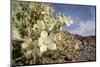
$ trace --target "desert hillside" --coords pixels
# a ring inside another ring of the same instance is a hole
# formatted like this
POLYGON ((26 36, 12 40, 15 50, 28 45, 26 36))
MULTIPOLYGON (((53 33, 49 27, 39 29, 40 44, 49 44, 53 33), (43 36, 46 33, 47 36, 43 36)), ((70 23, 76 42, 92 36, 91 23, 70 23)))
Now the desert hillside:
MULTIPOLYGON (((43 64, 58 63, 72 62, 76 62, 95 61, 96 59, 96 43, 95 38, 97 37, 93 36, 83 37, 84 36, 69 34, 69 33, 67 34, 66 32, 62 32, 62 39, 64 39, 67 41, 63 42, 63 45, 60 45, 60 42, 57 43, 59 43, 59 47, 64 49, 52 51, 48 50, 49 51, 44 52, 41 58, 37 57, 38 60, 36 60, 36 64, 43 64), (74 45, 79 44, 78 47, 74 45)), ((16 64, 20 65, 27 64, 25 65, 32 63, 32 60, 34 59, 31 58, 27 60, 27 59, 23 57, 22 59, 20 58, 19 58, 21 54, 21 50, 20 46, 21 48, 20 44, 18 47, 17 44, 14 44, 13 47, 14 48, 13 53, 14 51, 13 56, 13 60, 16 64)))

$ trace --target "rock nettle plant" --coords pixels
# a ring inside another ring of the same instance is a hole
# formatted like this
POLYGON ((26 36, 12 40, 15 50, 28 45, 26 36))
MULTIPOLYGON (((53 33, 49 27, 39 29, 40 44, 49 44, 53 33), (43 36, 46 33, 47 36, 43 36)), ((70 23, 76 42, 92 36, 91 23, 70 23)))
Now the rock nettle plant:
MULTIPOLYGON (((24 61, 23 63, 25 64, 36 64, 40 59, 38 58, 41 58, 45 52, 49 52, 51 51, 55 53, 55 52, 60 50, 61 51, 65 50, 63 49, 72 50, 78 50, 79 48, 77 43, 76 45, 74 44, 73 46, 69 44, 73 44, 71 43, 70 43, 73 38, 68 35, 66 36, 63 35, 64 29, 63 31, 62 25, 64 25, 69 26, 74 23, 73 22, 71 18, 69 17, 63 16, 65 15, 61 13, 57 14, 54 18, 54 13, 55 13, 54 9, 48 4, 40 3, 21 2, 18 2, 12 1, 12 44, 17 46, 21 46, 20 47, 21 52, 17 54, 21 54, 17 56, 13 55, 16 58, 12 58, 16 61, 13 62, 17 63, 19 59, 20 60, 23 61, 23 59, 27 60, 26 62, 24 61)), ((19 62, 20 65, 21 63, 23 62, 19 62)), ((16 51, 15 52, 17 55, 16 51)), ((13 52, 14 54, 14 51, 13 52)))

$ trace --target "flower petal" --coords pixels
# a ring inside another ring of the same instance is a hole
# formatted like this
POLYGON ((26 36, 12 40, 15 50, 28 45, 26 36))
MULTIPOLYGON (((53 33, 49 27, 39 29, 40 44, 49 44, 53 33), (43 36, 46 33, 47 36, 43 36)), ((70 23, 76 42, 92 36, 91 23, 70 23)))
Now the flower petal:
POLYGON ((56 38, 55 34, 51 32, 49 36, 49 38, 51 41, 55 41, 56 39, 56 38))
POLYGON ((46 38, 48 37, 48 33, 46 31, 42 31, 40 34, 41 37, 46 38))
POLYGON ((48 49, 53 50, 57 49, 56 48, 56 44, 55 43, 51 43, 48 45, 48 49))
POLYGON ((39 46, 42 46, 44 41, 44 39, 40 37, 38 40, 39 44, 39 46))
POLYGON ((47 51, 47 46, 43 45, 40 47, 40 52, 42 52, 43 54, 43 52, 47 51))

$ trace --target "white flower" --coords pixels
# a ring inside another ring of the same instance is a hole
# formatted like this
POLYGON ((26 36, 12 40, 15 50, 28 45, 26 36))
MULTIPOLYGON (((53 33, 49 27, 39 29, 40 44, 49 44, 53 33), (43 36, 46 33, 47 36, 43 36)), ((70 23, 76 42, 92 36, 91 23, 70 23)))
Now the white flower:
POLYGON ((64 16, 60 16, 58 17, 60 22, 63 23, 64 23, 68 26, 69 26, 74 23, 73 22, 73 21, 70 16, 68 17, 67 17, 63 15, 64 16))
POLYGON ((73 22, 73 21, 70 16, 66 19, 70 22, 65 24, 68 26, 69 26, 74 23, 73 22))
POLYGON ((42 53, 46 51, 48 50, 46 49, 55 50, 56 49, 56 45, 53 41, 52 37, 48 36, 48 33, 46 31, 42 31, 40 35, 40 38, 38 39, 40 48, 40 52, 42 53))
POLYGON ((71 17, 65 17, 64 15, 64 19, 63 19, 66 25, 69 26, 72 24, 73 24, 73 19, 72 21, 71 17))

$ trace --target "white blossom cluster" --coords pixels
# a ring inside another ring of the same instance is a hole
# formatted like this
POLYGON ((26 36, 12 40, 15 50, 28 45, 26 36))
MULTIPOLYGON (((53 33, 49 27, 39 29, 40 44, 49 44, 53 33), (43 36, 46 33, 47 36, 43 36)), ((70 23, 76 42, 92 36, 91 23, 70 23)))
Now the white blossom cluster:
POLYGON ((69 25, 73 24, 73 19, 72 21, 71 17, 67 17, 63 15, 59 14, 56 18, 53 17, 54 11, 54 9, 47 4, 41 3, 28 3, 20 2, 22 3, 17 2, 17 4, 13 5, 16 7, 17 5, 17 8, 13 10, 12 27, 13 27, 12 32, 12 39, 15 40, 19 40, 24 42, 20 44, 17 45, 21 45, 22 51, 23 54, 27 57, 38 55, 40 56, 41 55, 45 52, 49 50, 56 50, 58 48, 57 43, 57 42, 62 40, 61 37, 61 33, 57 33, 57 31, 63 31, 62 27, 60 26, 63 24, 67 25, 65 26, 71 26, 69 25))

